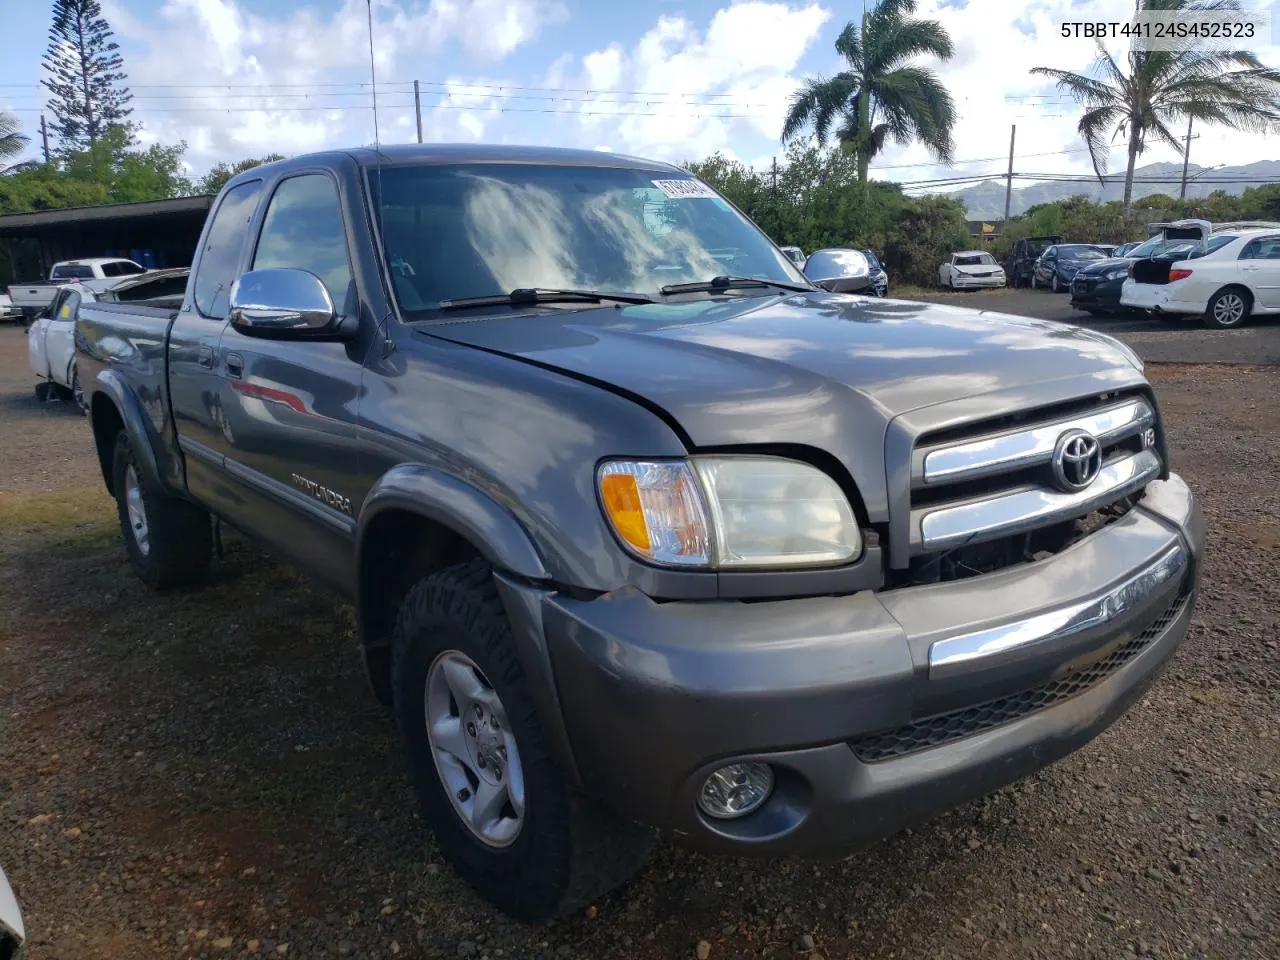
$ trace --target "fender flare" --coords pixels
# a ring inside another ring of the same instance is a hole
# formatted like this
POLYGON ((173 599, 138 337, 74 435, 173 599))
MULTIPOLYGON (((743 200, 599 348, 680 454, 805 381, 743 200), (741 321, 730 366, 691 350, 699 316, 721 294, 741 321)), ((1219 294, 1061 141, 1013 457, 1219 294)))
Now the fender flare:
MULTIPOLYGON (((115 370, 107 369, 100 372, 95 380, 94 391, 95 396, 99 393, 106 395, 115 408, 120 417, 131 446, 135 462, 145 481, 156 487, 163 487, 151 433, 141 402, 134 391, 115 370)), ((110 490, 109 465, 104 458, 103 465, 104 478, 110 490)), ((92 414, 93 402, 91 397, 90 408, 92 414)))
POLYGON ((357 525, 356 543, 357 557, 362 554, 364 537, 372 520, 387 509, 397 508, 418 514, 453 530, 473 544, 494 568, 530 581, 543 581, 551 579, 538 549, 520 521, 505 507, 477 487, 439 468, 417 463, 395 466, 376 482, 363 502, 357 525))

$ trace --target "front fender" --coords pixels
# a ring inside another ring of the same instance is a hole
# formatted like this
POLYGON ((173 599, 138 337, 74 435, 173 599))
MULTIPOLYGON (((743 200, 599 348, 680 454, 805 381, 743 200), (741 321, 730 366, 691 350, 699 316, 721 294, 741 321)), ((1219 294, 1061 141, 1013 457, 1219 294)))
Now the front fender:
POLYGON ((362 553, 364 536, 372 520, 384 510, 396 508, 419 514, 453 530, 472 544, 494 568, 531 581, 543 581, 551 579, 539 551, 523 526, 511 512, 487 494, 467 482, 440 469, 422 464, 402 464, 389 471, 375 483, 362 505, 357 527, 357 551, 362 553))

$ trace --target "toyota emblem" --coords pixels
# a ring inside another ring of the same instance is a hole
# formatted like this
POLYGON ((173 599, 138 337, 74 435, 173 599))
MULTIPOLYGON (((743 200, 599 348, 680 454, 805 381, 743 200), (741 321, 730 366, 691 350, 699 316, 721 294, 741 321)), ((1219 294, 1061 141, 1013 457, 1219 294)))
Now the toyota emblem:
POLYGON ((1099 475, 1102 465, 1102 449, 1097 439, 1086 431, 1073 429, 1064 432, 1058 439, 1052 458, 1052 467, 1055 483, 1063 491, 1073 493, 1087 488, 1099 475))

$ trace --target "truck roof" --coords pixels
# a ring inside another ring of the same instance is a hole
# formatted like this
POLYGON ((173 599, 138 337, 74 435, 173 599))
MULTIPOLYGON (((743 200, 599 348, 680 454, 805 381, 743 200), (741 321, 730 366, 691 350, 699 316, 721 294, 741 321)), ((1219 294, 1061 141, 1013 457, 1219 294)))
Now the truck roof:
POLYGON ((456 143, 386 145, 376 150, 372 147, 362 147, 341 151, 323 151, 299 156, 253 168, 238 175, 231 182, 252 179, 266 170, 283 167, 303 166, 335 156, 349 156, 365 167, 373 167, 380 163, 388 167, 419 164, 456 164, 496 162, 607 167, 654 171, 689 176, 688 171, 668 163, 598 150, 513 145, 456 143))

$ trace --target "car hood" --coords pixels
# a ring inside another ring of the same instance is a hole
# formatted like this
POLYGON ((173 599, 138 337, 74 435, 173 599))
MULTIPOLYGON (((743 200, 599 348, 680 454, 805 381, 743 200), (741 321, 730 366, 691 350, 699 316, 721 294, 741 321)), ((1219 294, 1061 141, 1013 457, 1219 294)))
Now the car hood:
POLYGON ((508 315, 438 321, 419 329, 429 335, 521 359, 616 388, 666 410, 698 445, 738 442, 784 442, 795 439, 785 431, 817 413, 834 397, 857 397, 860 407, 884 420, 918 408, 1020 386, 1088 376, 1104 384, 1115 373, 1131 378, 1136 371, 1115 341, 1090 331, 1053 322, 957 307, 823 292, 790 295, 569 310, 541 308, 508 315))
POLYGON ((1090 262, 1085 266, 1081 267, 1079 272, 1083 274, 1092 275, 1101 275, 1118 268, 1127 268, 1131 261, 1126 258, 1111 258, 1106 260, 1090 262))

